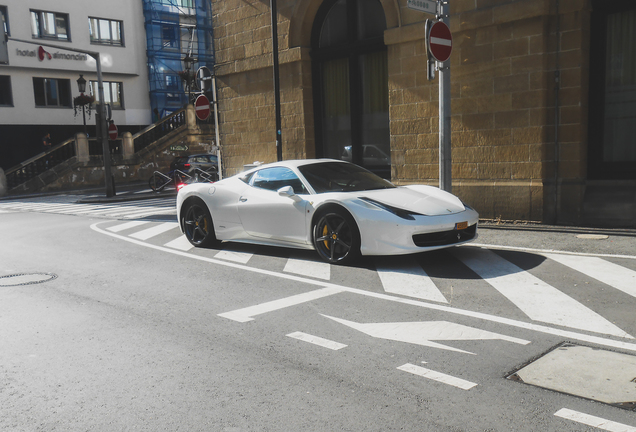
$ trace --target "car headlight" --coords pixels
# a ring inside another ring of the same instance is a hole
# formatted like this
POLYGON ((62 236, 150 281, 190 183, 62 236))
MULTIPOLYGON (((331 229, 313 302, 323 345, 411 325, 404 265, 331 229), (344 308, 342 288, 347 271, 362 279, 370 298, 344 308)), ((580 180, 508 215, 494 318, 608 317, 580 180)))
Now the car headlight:
POLYGON ((373 205, 379 208, 387 211, 403 219, 408 220, 415 220, 415 216, 426 216, 422 214, 399 208, 386 204, 380 202, 366 197, 362 197, 358 199, 373 205))

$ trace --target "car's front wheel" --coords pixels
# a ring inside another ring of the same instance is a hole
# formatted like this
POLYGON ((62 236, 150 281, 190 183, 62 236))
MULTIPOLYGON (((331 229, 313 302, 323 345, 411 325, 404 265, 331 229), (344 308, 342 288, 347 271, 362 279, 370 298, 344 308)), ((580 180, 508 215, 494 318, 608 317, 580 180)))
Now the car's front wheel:
POLYGON ((183 213, 183 220, 184 232, 186 237, 193 246, 202 247, 210 246, 218 242, 216 238, 211 215, 206 205, 201 200, 190 200, 185 206, 183 213))
POLYGON ((320 257, 325 261, 332 264, 346 264, 350 263, 360 255, 360 236, 356 223, 350 214, 344 210, 339 208, 332 208, 322 212, 317 216, 313 231, 314 246, 320 257))

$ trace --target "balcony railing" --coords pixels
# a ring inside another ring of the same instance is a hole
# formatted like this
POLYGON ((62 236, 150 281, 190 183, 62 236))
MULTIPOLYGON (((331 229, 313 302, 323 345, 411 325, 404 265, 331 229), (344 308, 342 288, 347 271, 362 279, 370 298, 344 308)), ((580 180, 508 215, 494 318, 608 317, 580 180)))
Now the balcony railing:
POLYGON ((186 124, 186 109, 182 109, 150 126, 133 136, 134 142, 134 152, 136 153, 153 143, 186 124))

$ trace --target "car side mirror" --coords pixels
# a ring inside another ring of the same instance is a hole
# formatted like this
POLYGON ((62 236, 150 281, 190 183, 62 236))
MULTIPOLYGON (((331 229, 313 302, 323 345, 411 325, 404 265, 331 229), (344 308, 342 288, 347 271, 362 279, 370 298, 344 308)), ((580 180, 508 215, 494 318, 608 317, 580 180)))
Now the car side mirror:
POLYGON ((290 198, 296 202, 302 201, 302 198, 295 194, 294 190, 293 190, 292 186, 285 186, 277 190, 279 196, 287 197, 290 198))

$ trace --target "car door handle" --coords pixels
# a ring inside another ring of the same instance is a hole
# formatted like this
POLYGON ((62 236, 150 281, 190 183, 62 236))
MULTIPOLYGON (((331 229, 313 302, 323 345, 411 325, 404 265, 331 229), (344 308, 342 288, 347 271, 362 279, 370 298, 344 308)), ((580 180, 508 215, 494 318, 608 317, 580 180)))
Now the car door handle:
POLYGON ((247 200, 248 199, 244 197, 240 197, 239 200, 241 202, 246 202, 247 200))

